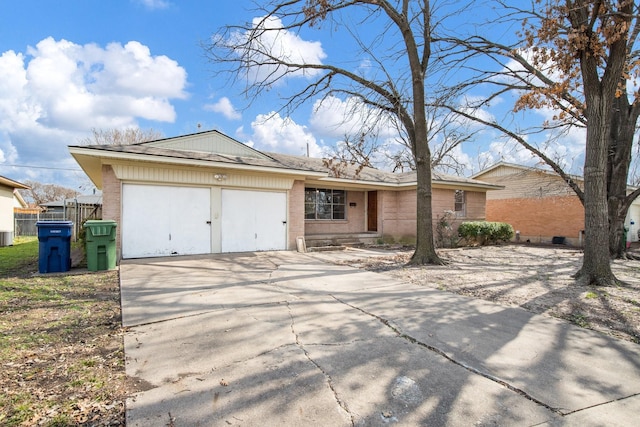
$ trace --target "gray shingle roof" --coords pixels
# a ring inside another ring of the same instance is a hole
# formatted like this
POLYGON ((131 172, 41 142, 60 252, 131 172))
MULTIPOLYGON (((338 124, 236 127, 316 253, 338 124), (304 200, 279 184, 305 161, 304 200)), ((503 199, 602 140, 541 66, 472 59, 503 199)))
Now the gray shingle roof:
MULTIPOLYGON (((411 184, 416 182, 416 172, 394 173, 368 167, 362 168, 359 172, 357 165, 346 165, 340 164, 333 168, 329 168, 326 161, 320 158, 296 156, 277 153, 263 152, 266 158, 246 157, 179 149, 160 148, 148 142, 128 145, 105 145, 81 146, 85 149, 117 153, 152 156, 156 158, 165 158, 169 163, 172 159, 193 160, 234 165, 252 166, 306 172, 323 173, 332 178, 365 182, 387 184, 411 184)), ((470 178, 448 175, 433 170, 432 174, 433 182, 438 182, 452 184, 463 184, 487 187, 493 187, 494 185, 470 178)))

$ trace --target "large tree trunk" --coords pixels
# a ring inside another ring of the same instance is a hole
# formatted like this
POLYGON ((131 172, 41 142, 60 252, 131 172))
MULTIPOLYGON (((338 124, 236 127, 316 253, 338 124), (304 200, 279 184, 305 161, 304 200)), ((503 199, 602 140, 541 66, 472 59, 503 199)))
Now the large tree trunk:
POLYGON ((434 264, 442 264, 442 261, 436 253, 433 226, 432 199, 432 188, 431 184, 432 176, 428 152, 429 149, 427 144, 421 144, 425 147, 418 148, 418 156, 416 156, 417 188, 417 230, 416 249, 409 263, 413 265, 434 264))
POLYGON ((616 280, 610 267, 609 246, 609 223, 607 197, 607 154, 609 145, 610 113, 611 102, 606 99, 597 88, 592 88, 587 100, 588 110, 588 120, 584 175, 585 188, 584 195, 585 221, 585 245, 582 269, 575 276, 579 283, 586 285, 601 285, 606 286, 615 284, 616 280))
POLYGON ((411 26, 407 16, 398 21, 407 50, 407 57, 411 71, 412 85, 412 118, 408 114, 400 115, 410 140, 412 152, 415 160, 417 176, 416 249, 409 263, 413 265, 436 264, 443 264, 436 252, 433 228, 431 155, 427 129, 425 99, 425 77, 431 52, 430 45, 430 35, 431 31, 430 22, 430 1, 424 1, 422 10, 424 21, 422 30, 425 38, 422 55, 418 54, 418 46, 415 39, 411 33, 411 26))
MULTIPOLYGON (((574 32, 573 37, 579 58, 585 102, 585 116, 587 123, 584 175, 585 188, 584 195, 585 223, 585 248, 582 268, 576 275, 578 283, 588 285, 616 285, 617 281, 611 269, 609 254, 609 214, 607 193, 608 157, 611 140, 614 108, 619 106, 616 96, 619 85, 623 78, 623 72, 627 55, 626 37, 616 37, 608 46, 608 53, 605 58, 600 57, 599 45, 594 38, 597 32, 598 21, 592 17, 600 13, 600 5, 587 0, 572 1, 566 0, 569 21, 574 32), (605 62, 604 71, 599 68, 605 62)), ((618 14, 612 18, 619 32, 627 28, 634 8, 634 2, 623 2, 618 5, 618 14)))

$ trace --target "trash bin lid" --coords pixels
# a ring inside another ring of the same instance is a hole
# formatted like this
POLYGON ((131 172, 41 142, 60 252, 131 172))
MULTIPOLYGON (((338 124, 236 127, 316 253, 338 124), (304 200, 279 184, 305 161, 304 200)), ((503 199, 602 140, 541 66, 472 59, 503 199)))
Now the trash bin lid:
POLYGON ((86 227, 94 225, 98 226, 107 225, 113 225, 114 227, 118 223, 114 220, 88 220, 84 222, 84 226, 86 227))
POLYGON ((73 223, 72 221, 37 221, 36 224, 37 227, 61 227, 66 226, 71 227, 73 223))
POLYGON ((108 236, 115 237, 115 230, 117 226, 116 221, 110 220, 89 220, 84 223, 84 227, 87 231, 87 235, 89 239, 93 237, 104 236, 108 236))

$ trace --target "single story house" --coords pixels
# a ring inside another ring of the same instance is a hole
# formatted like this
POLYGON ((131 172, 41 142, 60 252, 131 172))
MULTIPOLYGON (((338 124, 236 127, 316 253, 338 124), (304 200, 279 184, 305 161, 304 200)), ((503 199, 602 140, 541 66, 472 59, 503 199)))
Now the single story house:
POLYGON ((14 208, 23 207, 28 206, 18 191, 20 189, 28 189, 28 186, 0 175, 0 246, 8 246, 13 244, 14 222, 14 208))
MULTIPOLYGON (((503 186, 501 190, 493 191, 487 194, 486 211, 486 220, 506 222, 512 225, 518 234, 521 241, 529 241, 537 243, 553 243, 555 238, 556 243, 562 242, 576 246, 581 246, 583 242, 584 222, 584 207, 575 193, 563 179, 553 171, 502 162, 500 162, 475 174, 472 178, 503 186)), ((630 207, 625 223, 626 228, 630 230, 628 234, 629 241, 638 241, 637 231, 640 220, 640 199, 636 199, 630 207)), ((572 176, 579 186, 583 186, 583 178, 572 176)))
MULTIPOLYGON (((303 242, 310 246, 317 242, 337 242, 341 239, 366 242, 415 240, 416 220, 416 173, 393 174, 366 167, 357 174, 354 166, 332 169, 321 159, 260 152, 215 130, 130 145, 69 146, 71 154, 103 195, 103 218, 117 221, 117 247, 120 258, 275 250, 295 250, 303 242)), ((433 217, 443 216, 445 211, 454 211, 460 220, 484 220, 486 192, 502 187, 472 179, 433 174, 433 217)))

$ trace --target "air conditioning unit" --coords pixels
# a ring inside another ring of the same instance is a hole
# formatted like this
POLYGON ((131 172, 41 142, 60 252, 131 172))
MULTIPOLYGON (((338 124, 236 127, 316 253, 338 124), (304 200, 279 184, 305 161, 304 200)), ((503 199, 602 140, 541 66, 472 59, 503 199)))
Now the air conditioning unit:
POLYGON ((11 231, 0 231, 0 247, 11 246, 13 245, 13 232, 11 231))

